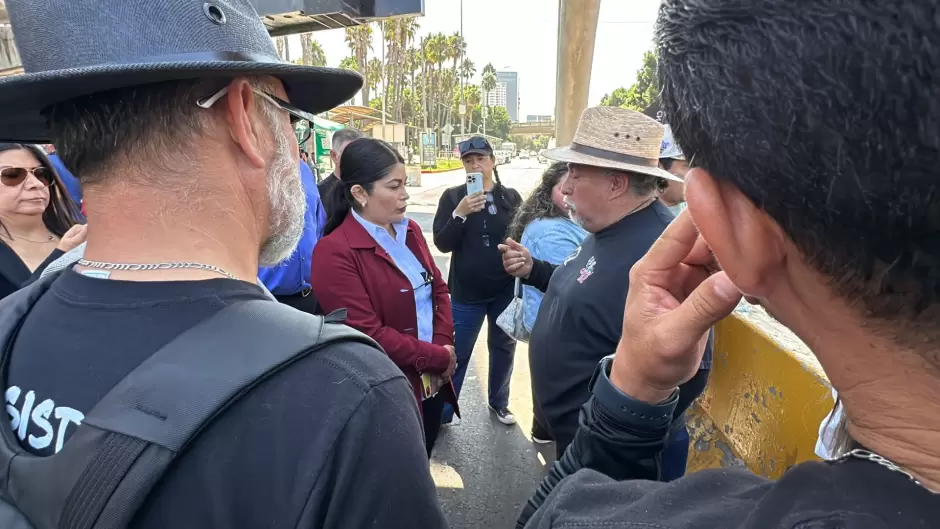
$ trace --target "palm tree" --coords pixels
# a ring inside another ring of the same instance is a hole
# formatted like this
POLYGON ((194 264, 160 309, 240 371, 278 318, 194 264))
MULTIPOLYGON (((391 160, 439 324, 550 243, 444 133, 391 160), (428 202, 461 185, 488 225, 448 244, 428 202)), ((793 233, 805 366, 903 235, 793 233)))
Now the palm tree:
POLYGON ((283 60, 285 60, 285 37, 275 37, 275 43, 276 47, 278 56, 283 60))
MULTIPOLYGON (((345 40, 357 62, 357 69, 360 73, 367 72, 369 51, 371 50, 371 45, 373 29, 370 23, 357 26, 349 27, 345 28, 345 40)), ((367 82, 362 89, 362 98, 363 106, 367 106, 369 99, 369 86, 367 82)))
MULTIPOLYGON (((465 106, 464 111, 461 115, 461 133, 464 134, 466 129, 465 122, 468 115, 469 109, 471 106, 468 100, 466 101, 467 88, 471 87, 466 83, 474 76, 476 71, 474 63, 468 58, 464 58, 460 66, 459 76, 462 83, 461 94, 464 94, 465 101, 464 102, 465 106)), ((477 89, 477 97, 479 97, 479 92, 477 89)))
MULTIPOLYGON (((452 101, 456 92, 462 87, 462 83, 459 68, 461 60, 465 57, 467 46, 466 42, 462 36, 458 33, 454 34, 446 38, 447 48, 447 57, 453 61, 452 67, 450 73, 450 77, 452 81, 448 86, 449 90, 448 92, 447 101, 452 101)), ((453 125, 452 107, 449 104, 446 109, 447 114, 446 123, 453 125)))
POLYGON ((486 126, 486 118, 489 108, 489 96, 491 91, 495 89, 497 85, 495 68, 493 67, 492 63, 488 63, 483 69, 481 86, 484 96, 484 102, 485 112, 483 112, 483 130, 485 136, 486 126))
MULTIPOLYGON (((375 92, 379 86, 382 85, 384 75, 383 74, 383 65, 380 59, 376 58, 373 58, 369 60, 365 77, 366 81, 363 90, 364 92, 367 88, 375 92)), ((365 102, 365 106, 368 106, 371 100, 365 102)))
POLYGON ((327 65, 327 59, 321 44, 318 41, 311 38, 305 50, 308 50, 309 54, 309 60, 308 64, 312 66, 318 66, 322 67, 327 65))

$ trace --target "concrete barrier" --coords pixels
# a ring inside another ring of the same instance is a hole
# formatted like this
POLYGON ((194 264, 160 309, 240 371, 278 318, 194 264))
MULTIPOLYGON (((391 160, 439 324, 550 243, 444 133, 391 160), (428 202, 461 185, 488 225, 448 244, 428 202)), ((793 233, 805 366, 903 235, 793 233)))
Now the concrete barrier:
POLYGON ((713 368, 707 389, 689 412, 690 446, 689 472, 710 467, 746 467, 756 474, 776 479, 796 463, 816 458, 814 450, 820 422, 831 409, 833 404, 828 382, 820 366, 808 348, 787 329, 768 316, 762 309, 756 308, 747 313, 735 313, 717 326, 713 368))

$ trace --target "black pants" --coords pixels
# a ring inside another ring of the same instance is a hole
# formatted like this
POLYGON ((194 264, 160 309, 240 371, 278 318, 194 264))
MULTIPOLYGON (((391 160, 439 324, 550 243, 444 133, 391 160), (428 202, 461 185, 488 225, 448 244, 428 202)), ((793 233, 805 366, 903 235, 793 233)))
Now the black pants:
POLYGON ((423 422, 425 437, 426 448, 429 460, 440 430, 445 402, 441 394, 439 394, 429 399, 424 400, 422 404, 423 422))
POLYGON ((281 303, 287 305, 304 312, 315 315, 322 315, 322 311, 314 295, 310 291, 305 295, 301 293, 291 295, 275 296, 276 299, 281 303))

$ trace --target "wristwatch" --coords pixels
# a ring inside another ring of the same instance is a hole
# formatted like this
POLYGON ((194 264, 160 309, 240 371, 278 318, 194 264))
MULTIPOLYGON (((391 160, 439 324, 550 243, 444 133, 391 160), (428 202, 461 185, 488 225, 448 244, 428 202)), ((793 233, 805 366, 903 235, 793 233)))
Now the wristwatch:
POLYGON ((464 223, 466 221, 466 217, 462 216, 456 214, 456 209, 452 214, 453 219, 458 220, 459 218, 460 223, 464 223))

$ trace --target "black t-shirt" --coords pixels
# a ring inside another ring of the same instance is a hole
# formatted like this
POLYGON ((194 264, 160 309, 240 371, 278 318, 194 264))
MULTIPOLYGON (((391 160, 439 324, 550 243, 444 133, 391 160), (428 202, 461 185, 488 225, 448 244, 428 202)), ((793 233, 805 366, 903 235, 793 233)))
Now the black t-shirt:
MULTIPOLYGON (((444 520, 429 471, 417 407, 406 378, 381 351, 359 343, 342 343, 326 347, 267 379, 214 420, 180 456, 148 498, 131 526, 139 528, 276 527, 356 528, 361 527, 444 527, 444 520)), ((13 346, 6 391, 7 413, 25 449, 41 455, 59 450, 87 412, 122 378, 172 338, 233 302, 268 298, 258 286, 229 279, 177 282, 132 282, 89 278, 68 270, 54 283, 29 314, 13 346)))
POLYGON ((468 215, 465 221, 452 217, 458 203, 466 196, 466 186, 457 186, 447 189, 441 196, 433 224, 433 239, 436 247, 443 252, 453 252, 448 279, 448 287, 454 301, 465 303, 489 301, 513 289, 514 279, 505 272, 497 246, 505 239, 507 229, 522 199, 516 190, 499 185, 486 194, 486 203, 481 211, 468 215))
POLYGON ((630 269, 649 249, 675 216, 660 201, 654 201, 651 205, 584 239, 580 247, 554 270, 531 334, 529 349, 534 398, 547 422, 560 454, 573 438, 578 426, 578 411, 590 396, 589 381, 598 363, 603 357, 614 353, 622 334, 623 311, 628 290, 630 269))

